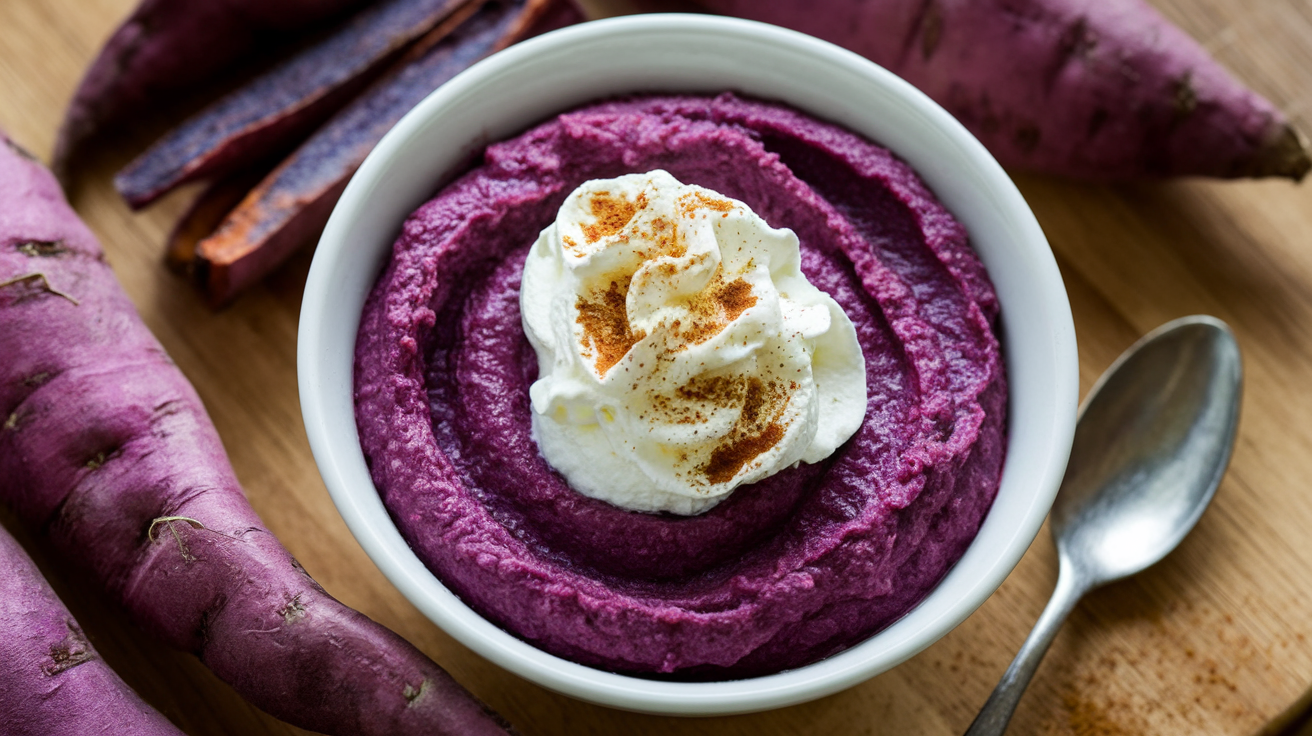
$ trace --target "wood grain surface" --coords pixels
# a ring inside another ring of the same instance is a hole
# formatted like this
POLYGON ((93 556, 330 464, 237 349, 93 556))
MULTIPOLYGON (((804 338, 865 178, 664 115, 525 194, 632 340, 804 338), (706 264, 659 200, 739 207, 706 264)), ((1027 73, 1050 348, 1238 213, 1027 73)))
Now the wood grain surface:
MULTIPOLYGON (((1079 345, 1083 389, 1136 337, 1166 320, 1199 311, 1217 315, 1234 326, 1246 358, 1245 406, 1235 459, 1212 507, 1176 553, 1150 572, 1093 593, 1071 616, 1017 712, 1012 734, 1252 734, 1301 694, 1312 677, 1312 492, 1312 188, 1281 181, 1227 183, 1191 181, 1105 186, 1019 174, 1015 177, 1050 239, 1070 293, 1079 345)), ((652 717, 598 707, 545 691, 478 658, 431 624, 388 583, 356 544, 334 508, 312 462, 298 407, 294 358, 298 309, 311 253, 304 253, 230 308, 212 314, 189 287, 161 265, 164 236, 197 190, 180 191, 143 213, 132 214, 111 190, 110 176, 165 125, 153 108, 87 158, 69 196, 106 247, 111 263, 140 311, 206 402, 253 504, 275 533, 329 592, 408 638, 528 734, 956 734, 968 725, 1046 602, 1055 578, 1054 550, 1045 530, 998 592, 958 628, 910 662, 854 688, 812 703, 762 714, 708 720, 652 717)), ((85 67, 133 0, 0 0, 0 123, 19 143, 47 157, 64 107, 85 67)), ((158 647, 91 591, 85 578, 0 514, 34 555, 109 663, 146 699, 190 734, 299 734, 246 704, 191 656, 158 647)), ((1157 0, 1162 12, 1193 34, 1239 77, 1291 114, 1305 132, 1312 129, 1312 0, 1157 0)), ((618 0, 590 3, 596 16, 629 9, 618 0)))

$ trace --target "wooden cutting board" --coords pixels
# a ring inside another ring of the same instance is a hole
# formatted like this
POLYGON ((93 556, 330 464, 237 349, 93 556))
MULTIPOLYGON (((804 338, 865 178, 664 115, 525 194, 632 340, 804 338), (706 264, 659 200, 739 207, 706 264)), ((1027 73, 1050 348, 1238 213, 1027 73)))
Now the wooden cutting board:
MULTIPOLYGON (((1211 509, 1177 552, 1154 570, 1094 593, 1071 616, 1016 714, 1015 734, 1251 734, 1301 694, 1312 675, 1312 491, 1312 189, 1283 181, 1222 183, 1193 181, 1105 186, 1017 174, 1017 180, 1051 241, 1070 293, 1076 323, 1083 389, 1136 337, 1170 318, 1205 311, 1233 325, 1247 359, 1244 415, 1233 463, 1211 509)), ((176 193, 144 213, 132 214, 112 192, 110 176, 161 127, 157 116, 142 110, 139 129, 107 143, 87 161, 70 197, 104 243, 117 273, 142 314, 205 400, 257 512, 329 592, 407 637, 528 734, 957 734, 968 725, 1038 615, 1055 581, 1054 551, 1045 530, 997 594, 957 629, 913 660, 864 684, 816 702, 758 715, 696 720, 644 716, 593 706, 545 691, 480 659, 436 628, 391 587, 356 544, 332 505, 312 462, 298 408, 294 357, 298 311, 310 253, 301 255, 227 310, 215 314, 161 264, 163 239, 195 190, 176 193)), ((86 66, 133 0, 0 0, 0 125, 26 147, 48 156, 61 112, 86 66)), ((136 690, 190 734, 299 734, 246 704, 191 656, 160 648, 94 594, 75 570, 53 560, 40 543, 15 528, 107 659, 136 690)), ((1157 0, 1162 11, 1202 41, 1228 68, 1312 130, 1312 0, 1157 0)), ((620 0, 596 1, 591 9, 598 15, 626 10, 620 0)))

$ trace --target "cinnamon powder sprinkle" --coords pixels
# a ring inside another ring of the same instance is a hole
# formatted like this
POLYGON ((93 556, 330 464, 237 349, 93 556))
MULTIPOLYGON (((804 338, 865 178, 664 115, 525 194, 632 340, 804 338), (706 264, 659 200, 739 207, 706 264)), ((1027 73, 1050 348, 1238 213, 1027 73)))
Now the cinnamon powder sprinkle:
POLYGON ((631 221, 638 210, 645 208, 647 202, 644 194, 640 194, 635 202, 630 202, 622 198, 612 197, 608 191, 594 193, 589 202, 591 213, 596 220, 592 224, 583 226, 582 230, 589 244, 594 243, 603 238, 619 233, 631 221))
MULTIPOLYGON (((706 403, 721 407, 729 406, 741 399, 745 383, 745 379, 722 376, 699 377, 695 376, 686 384, 678 388, 675 392, 679 400, 706 403)), ((760 379, 752 379, 758 383, 760 379)))
POLYGON ((714 404, 741 397, 742 404, 741 413, 732 435, 711 452, 710 457, 699 469, 709 483, 718 484, 730 481, 747 465, 777 444, 784 437, 784 428, 777 419, 788 399, 780 396, 773 382, 767 387, 759 378, 752 377, 744 380, 719 379, 704 386, 693 387, 690 383, 687 398, 710 399, 714 404))
POLYGON ((705 423, 709 419, 703 411, 713 408, 726 408, 743 402, 746 381, 740 377, 713 376, 709 377, 693 377, 689 382, 675 390, 673 396, 657 394, 652 395, 652 412, 669 422, 688 425, 705 423))
POLYGON ((627 317, 626 300, 629 281, 625 280, 622 286, 618 281, 612 281, 604 292, 594 292, 592 299, 578 298, 576 308, 578 312, 577 323, 583 328, 586 338, 597 354, 595 365, 598 375, 604 377, 607 371, 622 359, 632 346, 645 337, 644 331, 632 331, 627 317))
POLYGON ((717 271, 711 284, 690 304, 691 324, 678 334, 684 341, 675 349, 681 351, 692 345, 704 343, 722 331, 745 311, 757 304, 758 298, 753 294, 751 285, 741 277, 724 284, 721 272, 717 271))
POLYGON ((712 484, 728 482, 746 465, 760 455, 766 452, 781 440, 784 434, 783 429, 777 421, 767 426, 763 432, 757 435, 739 438, 716 447, 706 464, 700 469, 712 484))
POLYGON ((715 292, 713 298, 724 308, 726 315, 726 321, 731 322, 735 320, 745 311, 757 303, 757 297, 752 294, 752 287, 744 279, 740 278, 726 284, 715 292))
MULTIPOLYGON (((760 423, 762 419, 762 410, 765 406, 766 390, 760 378, 751 377, 746 383, 744 400, 741 415, 739 422, 740 426, 744 425, 750 428, 760 423)), ((772 382, 771 389, 775 388, 772 382)))
MULTIPOLYGON (((783 439, 786 430, 780 419, 789 399, 772 380, 768 386, 757 377, 717 377, 694 378, 668 395, 652 395, 652 411, 677 424, 700 424, 709 420, 707 412, 740 404, 742 410, 734 427, 695 470, 710 484, 728 483, 761 455, 769 451, 783 439)), ((595 371, 603 378, 646 334, 632 329, 625 305, 633 274, 617 274, 607 287, 577 298, 577 322, 583 330, 583 354, 595 357, 595 371)), ((668 325, 674 339, 664 350, 676 352, 711 339, 759 302, 750 283, 741 277, 726 282, 724 272, 718 267, 709 285, 688 304, 688 319, 668 325)), ((623 237, 634 216, 648 204, 644 195, 631 202, 606 192, 593 193, 588 203, 595 221, 581 228, 588 245, 615 234, 623 237)), ((645 262, 661 256, 682 257, 686 251, 680 237, 678 225, 663 218, 653 218, 650 233, 633 232, 633 236, 645 236, 656 248, 639 254, 645 262)), ((680 213, 687 218, 705 208, 726 215, 735 208, 731 201, 696 193, 679 198, 680 213)), ((579 245, 567 238, 564 245, 572 249, 579 245)), ((689 460, 684 452, 680 462, 689 460)))
POLYGON ((734 209, 733 203, 725 199, 713 198, 702 192, 696 192, 682 196, 679 200, 684 217, 691 216, 697 209, 708 209, 726 214, 734 209))
MULTIPOLYGON (((652 244, 655 248, 646 248, 638 251, 639 256, 646 262, 665 256, 673 258, 682 258, 687 254, 687 248, 681 237, 677 221, 672 223, 661 217, 656 217, 650 221, 651 230, 644 233, 635 225, 630 232, 633 236, 641 238, 652 244)), ((674 264, 666 263, 656 267, 670 277, 680 269, 674 264)), ((620 234, 621 241, 629 234, 620 234)), ((698 256, 699 261, 706 256, 698 256)))

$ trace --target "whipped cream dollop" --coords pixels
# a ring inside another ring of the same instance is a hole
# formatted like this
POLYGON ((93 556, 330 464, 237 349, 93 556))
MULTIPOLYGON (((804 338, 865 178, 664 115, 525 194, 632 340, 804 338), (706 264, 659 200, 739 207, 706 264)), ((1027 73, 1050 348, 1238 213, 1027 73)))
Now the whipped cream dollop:
POLYGON ((866 408, 865 365, 852 323, 833 299, 809 283, 801 272, 799 242, 792 230, 774 229, 742 203, 699 186, 685 185, 663 170, 587 182, 572 192, 530 250, 524 269, 520 296, 524 330, 538 357, 539 377, 530 389, 534 436, 545 459, 579 492, 634 511, 698 514, 714 506, 740 485, 760 480, 800 461, 811 463, 827 458, 861 426, 866 408))

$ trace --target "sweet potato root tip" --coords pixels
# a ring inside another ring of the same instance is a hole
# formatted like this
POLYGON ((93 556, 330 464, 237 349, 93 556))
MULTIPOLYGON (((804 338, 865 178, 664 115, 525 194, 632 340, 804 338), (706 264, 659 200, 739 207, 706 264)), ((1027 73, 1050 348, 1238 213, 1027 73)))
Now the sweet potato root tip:
POLYGON ((1285 176, 1297 179, 1307 171, 1307 153, 1290 132, 1275 136, 1289 124, 1279 110, 1231 76, 1195 41, 1142 0, 909 0, 900 3, 833 0, 821 14, 809 0, 696 0, 707 9, 793 28, 858 52, 912 83, 951 112, 1006 166, 1101 181, 1168 176, 1285 176))
MULTIPOLYGON (((46 293, 64 298, 76 306, 80 304, 79 300, 67 293, 57 289, 51 285, 47 274, 39 272, 34 272, 14 277, 4 281, 0 281, 0 289, 21 285, 31 285, 36 286, 36 282, 40 282, 39 289, 46 293)), ((24 301, 33 295, 30 290, 28 294, 19 294, 14 301, 24 301)))
POLYGON ((174 522, 185 522, 194 529, 207 529, 202 523, 192 518, 180 516, 167 516, 153 519, 147 531, 147 537, 152 543, 162 539, 162 534, 157 538, 156 533, 156 528, 163 525, 176 544, 184 562, 194 562, 197 558, 191 554, 188 546, 174 526, 174 522))
POLYGON ((1275 176, 1288 178, 1300 183, 1312 168, 1312 160, 1309 156, 1308 143, 1302 134, 1291 125, 1287 124, 1280 128, 1272 140, 1260 149, 1253 159, 1251 170, 1240 172, 1239 176, 1260 177, 1275 176))
POLYGON ((284 150, 345 103, 407 46, 469 0, 387 0, 367 8, 346 21, 332 34, 207 107, 158 141, 115 176, 115 187, 133 208, 143 207, 185 181, 221 176, 279 150, 284 150))
POLYGON ((184 522, 195 529, 206 529, 203 523, 193 518, 182 516, 166 516, 153 519, 147 530, 147 536, 150 541, 156 541, 156 529, 161 525, 166 525, 172 531, 172 522, 184 522))

